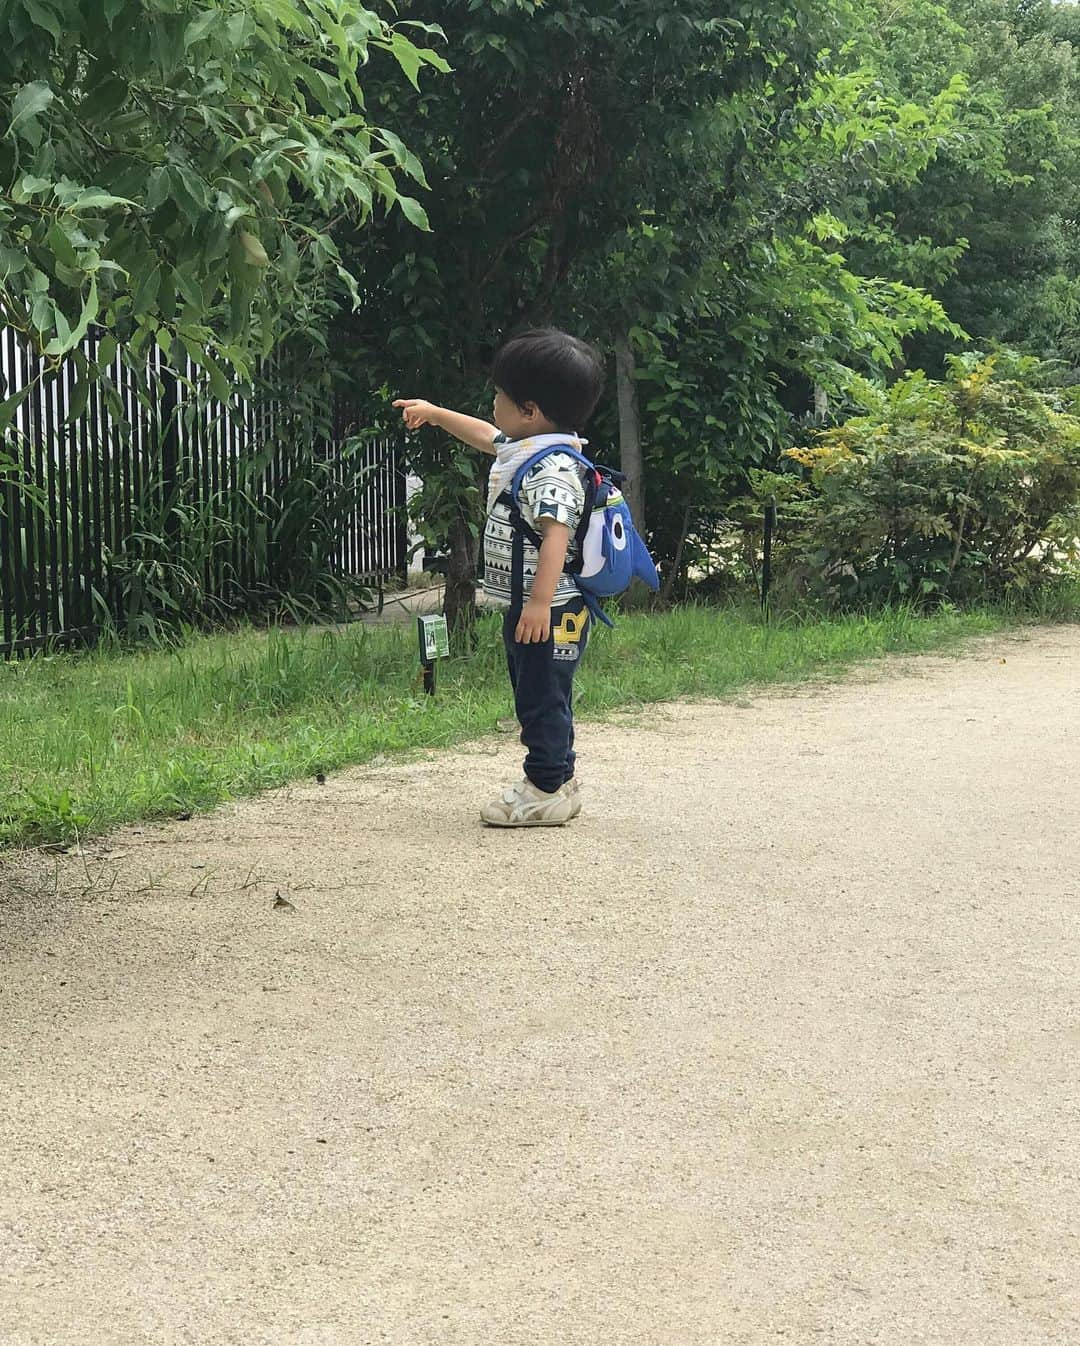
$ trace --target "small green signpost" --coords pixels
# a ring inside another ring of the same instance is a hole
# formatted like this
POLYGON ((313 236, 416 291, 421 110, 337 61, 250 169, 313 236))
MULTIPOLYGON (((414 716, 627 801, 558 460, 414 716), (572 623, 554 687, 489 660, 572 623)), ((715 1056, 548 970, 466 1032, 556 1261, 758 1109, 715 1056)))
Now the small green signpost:
POLYGON ((423 669, 424 687, 426 693, 433 695, 436 688, 436 660, 450 656, 449 635, 445 615, 422 615, 417 618, 418 637, 420 661, 423 669))

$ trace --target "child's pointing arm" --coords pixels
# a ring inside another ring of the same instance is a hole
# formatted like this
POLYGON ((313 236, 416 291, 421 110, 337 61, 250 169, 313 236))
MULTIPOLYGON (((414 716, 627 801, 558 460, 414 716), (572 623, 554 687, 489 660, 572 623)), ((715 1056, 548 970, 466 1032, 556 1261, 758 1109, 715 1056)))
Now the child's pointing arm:
POLYGON ((496 426, 482 420, 418 399, 398 399, 393 402, 393 407, 402 409, 405 426, 412 431, 429 424, 436 426, 460 441, 476 449, 491 454, 495 454, 494 441, 499 432, 496 426))

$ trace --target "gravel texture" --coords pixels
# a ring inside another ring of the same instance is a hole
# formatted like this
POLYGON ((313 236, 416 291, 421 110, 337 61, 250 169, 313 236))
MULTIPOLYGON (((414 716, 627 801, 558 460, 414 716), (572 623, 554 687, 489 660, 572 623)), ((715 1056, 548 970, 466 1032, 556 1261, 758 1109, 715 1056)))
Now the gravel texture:
POLYGON ((190 821, 125 830, 77 855, 9 857, 0 879, 0 1346, 561 1346, 1072 1346, 1080 1326, 1080 628, 978 642, 960 659, 897 660, 837 685, 718 704, 664 706, 580 732, 587 812, 567 830, 483 831, 476 807, 518 768, 512 735, 420 761, 352 770, 190 821))

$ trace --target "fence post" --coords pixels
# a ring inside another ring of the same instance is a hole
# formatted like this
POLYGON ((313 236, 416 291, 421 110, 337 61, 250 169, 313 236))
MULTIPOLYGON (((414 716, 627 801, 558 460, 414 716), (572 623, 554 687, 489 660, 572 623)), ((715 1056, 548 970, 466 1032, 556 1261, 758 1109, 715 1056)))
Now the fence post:
POLYGON ((773 539, 776 520, 776 506, 774 497, 765 505, 764 516, 763 547, 761 593, 761 606, 763 611, 767 614, 772 575, 772 557, 773 539))
POLYGON ((396 567, 403 587, 407 586, 410 556, 410 535, 408 515, 408 469, 399 446, 394 455, 393 476, 395 487, 395 535, 396 567))
POLYGON ((179 523, 175 510, 179 471, 179 391, 177 374, 164 357, 157 370, 160 389, 158 404, 160 417, 159 424, 162 507, 164 514, 165 536, 171 540, 178 531, 179 523))

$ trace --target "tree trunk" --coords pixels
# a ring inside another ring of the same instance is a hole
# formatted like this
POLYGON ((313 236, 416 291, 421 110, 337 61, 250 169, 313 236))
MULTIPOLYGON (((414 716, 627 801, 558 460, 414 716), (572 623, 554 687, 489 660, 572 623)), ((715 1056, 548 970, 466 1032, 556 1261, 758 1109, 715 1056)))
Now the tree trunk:
POLYGON ((616 340, 616 375, 621 469, 626 477, 623 491, 638 530, 643 533, 645 528, 643 471, 640 430, 640 419, 634 357, 628 337, 620 335, 616 340))
POLYGON ((661 595, 661 602, 666 603, 670 602, 676 584, 681 577, 682 559, 691 519, 691 503, 688 502, 685 509, 680 533, 676 550, 671 567, 664 580, 661 595))
POLYGON ((444 598, 444 612, 451 632, 460 633, 466 638, 470 638, 476 621, 476 577, 477 543, 465 520, 461 519, 455 524, 450 540, 447 577, 444 598))

